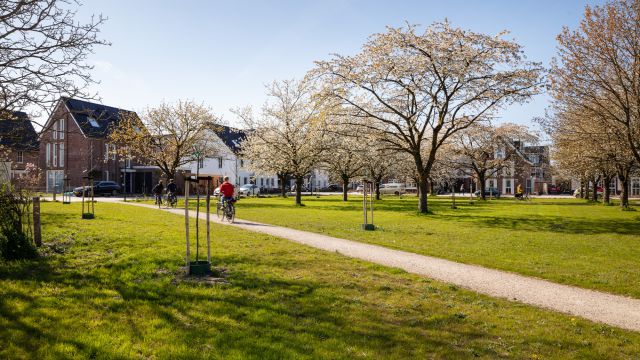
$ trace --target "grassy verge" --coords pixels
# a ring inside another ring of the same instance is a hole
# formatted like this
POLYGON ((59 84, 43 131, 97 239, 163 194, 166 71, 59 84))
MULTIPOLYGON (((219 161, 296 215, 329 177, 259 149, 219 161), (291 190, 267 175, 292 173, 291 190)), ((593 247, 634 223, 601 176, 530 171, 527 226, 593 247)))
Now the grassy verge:
POLYGON ((184 251, 181 217, 163 212, 114 204, 98 204, 95 220, 78 220, 79 204, 44 203, 43 207, 45 240, 49 246, 49 255, 36 262, 0 263, 0 358, 99 358, 147 358, 170 359, 212 358, 236 359, 325 358, 564 358, 630 358, 640 352, 640 334, 624 331, 532 307, 491 298, 391 269, 373 265, 291 243, 287 241, 214 225, 214 265, 226 269, 228 285, 210 285, 181 281, 175 275, 182 263, 184 251))
POLYGON ((415 197, 386 197, 376 203, 374 220, 379 230, 371 232, 360 231, 362 221, 362 202, 354 195, 346 204, 338 197, 305 197, 305 207, 294 207, 292 199, 272 198, 246 198, 237 203, 237 216, 241 218, 300 229, 433 256, 500 269, 543 278, 558 282, 640 298, 640 211, 621 211, 617 206, 604 206, 577 199, 536 199, 524 202, 511 199, 494 200, 485 202, 477 201, 471 206, 468 199, 458 199, 458 209, 450 209, 450 199, 430 198, 431 216, 416 213, 417 201, 415 197))

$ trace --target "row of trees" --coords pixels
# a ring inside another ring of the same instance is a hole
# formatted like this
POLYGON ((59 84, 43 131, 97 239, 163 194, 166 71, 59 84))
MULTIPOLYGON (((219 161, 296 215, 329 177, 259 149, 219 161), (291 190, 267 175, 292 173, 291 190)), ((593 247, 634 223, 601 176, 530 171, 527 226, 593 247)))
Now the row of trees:
MULTIPOLYGON (((540 91, 543 70, 539 63, 525 61, 520 44, 503 39, 505 32, 491 36, 454 28, 445 22, 432 24, 422 32, 415 26, 388 29, 385 33, 373 35, 358 54, 351 56, 334 55, 330 60, 318 61, 302 82, 286 81, 272 84, 268 90, 269 99, 258 119, 246 115, 247 111, 241 112, 249 128, 253 129, 245 147, 246 153, 258 171, 286 173, 294 177, 299 184, 313 166, 322 163, 344 182, 361 173, 375 179, 377 170, 386 166, 367 165, 368 162, 389 160, 389 164, 400 164, 396 156, 413 164, 405 173, 419 185, 419 212, 427 212, 428 185, 435 175, 440 152, 464 132, 483 132, 483 127, 474 130, 477 124, 487 124, 502 106, 527 100, 540 91), (278 162, 260 160, 270 150, 278 162)), ((447 157, 440 157, 443 165, 447 157)), ((300 192, 295 198, 299 204, 300 192)))
POLYGON ((637 172, 640 161, 640 36, 640 0, 621 0, 594 7, 586 7, 584 17, 578 29, 571 31, 566 27, 558 37, 559 55, 552 64, 550 92, 553 98, 553 103, 549 113, 542 122, 554 143, 556 163, 568 176, 582 179, 581 193, 585 194, 589 183, 593 184, 592 197, 597 200, 596 185, 601 179, 604 185, 603 201, 607 204, 610 200, 609 184, 616 176, 621 184, 621 206, 629 207, 629 186, 630 176, 637 172))

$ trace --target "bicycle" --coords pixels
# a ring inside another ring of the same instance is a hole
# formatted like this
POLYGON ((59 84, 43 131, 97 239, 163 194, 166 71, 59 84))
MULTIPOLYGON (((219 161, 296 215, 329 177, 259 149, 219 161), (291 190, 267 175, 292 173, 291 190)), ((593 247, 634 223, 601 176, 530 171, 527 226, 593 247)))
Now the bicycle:
POLYGON ((223 202, 220 196, 216 207, 216 212, 218 219, 223 221, 226 220, 233 224, 235 217, 235 207, 233 204, 234 200, 228 200, 223 202))
POLYGON ((155 204, 159 206, 157 207, 160 209, 163 203, 162 195, 160 194, 154 194, 155 200, 155 204))
POLYGON ((177 206, 178 200, 176 195, 172 192, 168 192, 165 197, 165 202, 168 206, 172 208, 176 208, 177 206))
POLYGON ((516 194, 515 197, 516 200, 526 201, 530 201, 530 198, 528 193, 525 193, 521 194, 516 194))

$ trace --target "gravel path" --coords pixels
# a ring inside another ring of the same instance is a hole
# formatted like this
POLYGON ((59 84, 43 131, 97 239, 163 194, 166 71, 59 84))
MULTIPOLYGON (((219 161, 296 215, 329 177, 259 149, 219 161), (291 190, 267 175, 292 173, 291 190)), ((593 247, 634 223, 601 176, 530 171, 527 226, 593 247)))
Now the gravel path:
MULTIPOLYGON (((637 299, 569 286, 498 270, 475 266, 383 247, 283 227, 236 219, 235 224, 223 223, 228 225, 251 231, 272 235, 316 248, 391 267, 401 268, 410 273, 422 275, 484 294, 538 306, 581 317, 594 321, 630 330, 640 331, 640 299, 637 299)), ((184 209, 164 209, 169 212, 184 215, 184 209)), ((128 204, 152 208, 157 206, 135 203, 128 204)), ((214 214, 211 218, 215 223, 221 223, 214 214)), ((195 211, 191 211, 190 216, 195 217, 195 211)), ((201 213, 200 217, 205 220, 205 214, 201 213)))

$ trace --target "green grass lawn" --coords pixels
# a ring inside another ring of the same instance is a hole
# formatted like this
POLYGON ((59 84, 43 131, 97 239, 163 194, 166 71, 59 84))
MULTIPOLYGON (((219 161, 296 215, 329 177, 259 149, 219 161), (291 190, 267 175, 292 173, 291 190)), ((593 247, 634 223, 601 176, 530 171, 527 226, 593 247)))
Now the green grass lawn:
MULTIPOLYGON (((0 358, 73 359, 182 359, 205 358, 243 359, 356 358, 488 358, 546 359, 551 358, 610 359, 631 358, 640 353, 640 334, 621 330, 533 307, 492 298, 399 271, 306 247, 280 239, 223 226, 213 226, 213 262, 216 267, 226 269, 227 284, 211 285, 181 281, 177 274, 184 257, 183 219, 179 216, 159 211, 118 204, 96 204, 96 220, 79 220, 80 204, 43 203, 43 232, 50 254, 34 262, 0 263, 0 358)), ((253 201, 246 201, 241 211, 248 212, 253 201)))
POLYGON ((569 284, 640 298, 640 211, 622 211, 616 206, 605 206, 577 199, 537 199, 527 202, 510 199, 477 201, 471 206, 468 199, 458 199, 458 209, 452 210, 448 198, 430 198, 429 203, 434 214, 422 215, 417 213, 417 199, 413 197, 384 197, 374 205, 374 221, 379 230, 370 232, 362 231, 359 226, 363 222, 361 197, 351 196, 347 204, 336 196, 324 197, 304 197, 304 207, 295 206, 292 198, 242 198, 237 204, 237 217, 340 237, 407 251, 505 270, 547 279, 560 283, 569 284))

